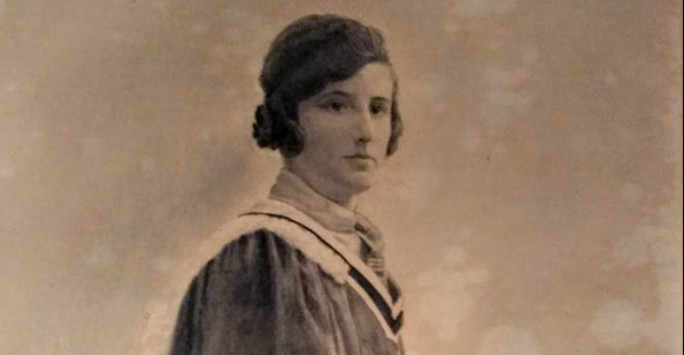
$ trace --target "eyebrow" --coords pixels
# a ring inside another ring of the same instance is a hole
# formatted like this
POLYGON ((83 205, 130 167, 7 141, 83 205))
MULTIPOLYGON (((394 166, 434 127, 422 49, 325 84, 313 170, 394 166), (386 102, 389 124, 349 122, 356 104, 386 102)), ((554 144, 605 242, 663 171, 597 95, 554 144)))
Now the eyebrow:
MULTIPOLYGON (((342 96, 346 98, 351 98, 354 96, 353 95, 349 93, 342 90, 337 89, 327 92, 325 92, 319 95, 319 99, 325 99, 332 96, 342 96)), ((371 98, 373 99, 371 100, 380 100, 384 102, 391 102, 391 99, 383 96, 376 96, 371 98)))
POLYGON ((325 92, 319 95, 319 99, 324 99, 333 96, 343 96, 347 98, 351 98, 353 95, 341 90, 332 90, 334 91, 325 92))

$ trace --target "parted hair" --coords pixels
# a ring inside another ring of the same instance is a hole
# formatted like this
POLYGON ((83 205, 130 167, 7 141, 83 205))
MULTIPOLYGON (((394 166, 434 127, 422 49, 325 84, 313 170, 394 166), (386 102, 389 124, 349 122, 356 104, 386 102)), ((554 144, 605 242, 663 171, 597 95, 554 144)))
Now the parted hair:
MULTIPOLYGON (((265 58, 259 81, 264 94, 264 101, 256 109, 253 127, 253 136, 260 147, 279 150, 284 157, 293 157, 300 153, 306 143, 306 134, 299 124, 297 108, 298 103, 320 92, 327 84, 348 79, 368 63, 383 63, 391 66, 381 31, 354 20, 336 15, 309 15, 294 22, 288 26, 275 38, 265 58)), ((397 79, 392 68, 393 86, 391 113, 391 131, 386 155, 394 154, 403 128, 397 102, 397 79)))

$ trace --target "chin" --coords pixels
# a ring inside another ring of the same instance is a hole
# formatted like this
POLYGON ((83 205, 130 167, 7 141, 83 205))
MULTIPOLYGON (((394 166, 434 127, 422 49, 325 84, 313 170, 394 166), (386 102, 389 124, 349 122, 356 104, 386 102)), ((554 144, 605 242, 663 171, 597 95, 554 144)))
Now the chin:
POLYGON ((345 184, 349 190, 354 194, 359 194, 364 192, 371 188, 373 180, 368 174, 354 174, 354 176, 351 176, 345 179, 345 184))

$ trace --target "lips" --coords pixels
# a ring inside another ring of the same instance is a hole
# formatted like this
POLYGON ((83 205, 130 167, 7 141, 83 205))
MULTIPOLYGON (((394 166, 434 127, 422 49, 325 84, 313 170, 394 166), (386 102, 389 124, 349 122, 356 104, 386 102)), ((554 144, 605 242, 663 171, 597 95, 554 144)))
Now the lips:
POLYGON ((355 168, 361 170, 366 171, 370 169, 377 164, 377 160, 369 154, 363 153, 357 153, 355 154, 349 155, 345 157, 355 168))
POLYGON ((352 159, 365 159, 375 161, 375 158, 365 153, 358 153, 351 155, 347 156, 347 158, 352 159))

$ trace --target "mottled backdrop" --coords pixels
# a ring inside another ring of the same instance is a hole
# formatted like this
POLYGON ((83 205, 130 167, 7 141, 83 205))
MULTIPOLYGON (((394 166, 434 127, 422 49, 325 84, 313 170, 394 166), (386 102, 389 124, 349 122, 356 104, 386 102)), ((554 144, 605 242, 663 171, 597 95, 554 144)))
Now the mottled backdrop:
POLYGON ((166 293, 170 284, 185 284, 174 273, 185 253, 206 238, 223 220, 266 193, 280 162, 276 153, 258 150, 250 137, 251 114, 260 97, 256 78, 270 39, 289 22, 307 13, 335 12, 352 16, 384 29, 400 80, 400 102, 407 128, 397 155, 392 159, 383 184, 364 197, 365 209, 387 233, 390 265, 405 288, 408 310, 405 342, 411 354, 539 355, 546 354, 682 354, 682 55, 682 1, 673 0, 576 0, 572 1, 474 0, 389 1, 141 0, 0 0, 0 354, 155 354, 164 344, 162 315, 176 312, 166 293))

